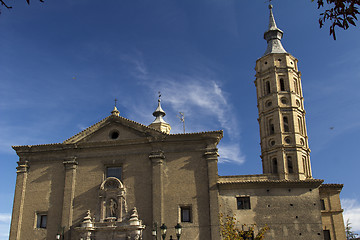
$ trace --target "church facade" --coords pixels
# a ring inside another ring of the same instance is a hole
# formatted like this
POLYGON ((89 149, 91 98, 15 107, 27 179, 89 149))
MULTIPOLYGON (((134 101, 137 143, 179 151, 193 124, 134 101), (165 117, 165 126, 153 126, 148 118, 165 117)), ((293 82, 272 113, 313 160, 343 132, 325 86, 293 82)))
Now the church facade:
POLYGON ((256 175, 218 176, 218 157, 217 146, 223 136, 223 131, 176 134, 170 134, 171 127, 163 118, 165 114, 159 99, 154 122, 147 126, 122 117, 116 107, 108 117, 61 143, 13 147, 19 157, 10 236, 10 240, 42 239, 91 240, 160 239, 160 224, 168 225, 166 240, 171 236, 176 237, 175 227, 179 222, 182 227, 181 239, 221 240, 219 213, 236 217, 245 229, 253 223, 257 224, 255 232, 266 225, 271 229, 266 233, 266 239, 282 240, 297 239, 328 240, 345 239, 345 232, 340 201, 341 184, 324 184, 322 180, 312 177, 300 73, 297 67, 297 59, 285 51, 281 43, 283 32, 277 28, 270 6, 269 30, 263 35, 267 42, 267 51, 256 63, 255 87, 257 92, 263 174, 256 175))

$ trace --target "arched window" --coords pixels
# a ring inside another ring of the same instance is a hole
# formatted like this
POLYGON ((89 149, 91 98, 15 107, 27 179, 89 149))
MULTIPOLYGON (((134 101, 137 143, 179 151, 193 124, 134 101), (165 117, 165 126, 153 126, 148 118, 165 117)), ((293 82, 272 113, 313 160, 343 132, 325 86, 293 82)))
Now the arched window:
POLYGON ((298 125, 300 134, 303 134, 303 128, 302 119, 299 115, 298 120, 298 125))
POLYGON ((288 156, 287 159, 288 171, 289 173, 293 173, 294 172, 293 168, 293 164, 291 156, 288 156))
POLYGON ((269 130, 270 136, 272 133, 273 135, 275 131, 274 127, 273 120, 269 120, 269 130))
POLYGON ((285 88, 284 79, 281 78, 280 81, 280 91, 285 91, 285 88))
POLYGON ((294 78, 294 83, 295 93, 298 94, 299 94, 299 88, 297 79, 294 78))
POLYGON ((272 160, 272 164, 273 170, 272 168, 273 172, 272 170, 273 173, 278 173, 278 167, 277 160, 278 159, 274 158, 272 160))
POLYGON ((271 90, 270 86, 270 82, 268 81, 266 81, 265 85, 266 83, 266 94, 270 94, 271 90))
POLYGON ((283 118, 283 122, 284 132, 289 132, 289 126, 288 117, 284 116, 283 118))

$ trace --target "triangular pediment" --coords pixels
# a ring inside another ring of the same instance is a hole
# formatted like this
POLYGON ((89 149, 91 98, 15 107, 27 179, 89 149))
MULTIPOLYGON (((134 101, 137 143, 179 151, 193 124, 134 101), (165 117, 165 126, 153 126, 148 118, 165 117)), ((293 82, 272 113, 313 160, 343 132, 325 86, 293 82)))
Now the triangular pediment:
POLYGON ((157 130, 120 116, 110 115, 110 116, 93 125, 63 142, 66 144, 73 143, 100 142, 116 140, 129 140, 147 137, 152 136, 164 135, 165 134, 157 130))

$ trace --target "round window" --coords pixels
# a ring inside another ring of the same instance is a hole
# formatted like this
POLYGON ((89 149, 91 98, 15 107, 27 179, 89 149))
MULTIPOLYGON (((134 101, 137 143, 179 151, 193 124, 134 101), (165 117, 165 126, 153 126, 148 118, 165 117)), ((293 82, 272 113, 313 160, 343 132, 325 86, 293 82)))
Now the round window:
POLYGON ((271 101, 267 101, 265 105, 267 106, 265 107, 268 107, 272 106, 272 102, 271 101))
POLYGON ((305 144, 303 139, 300 139, 300 143, 303 147, 305 144))
POLYGON ((285 140, 286 143, 289 144, 291 143, 291 139, 288 137, 286 137, 285 140))
POLYGON ((296 103, 297 107, 300 107, 300 101, 298 100, 296 100, 296 103))
POLYGON ((270 140, 269 144, 270 146, 274 146, 275 144, 275 140, 270 140))
POLYGON ((281 97, 281 103, 283 104, 287 104, 287 99, 283 97, 282 99, 281 97))
POLYGON ((109 136, 110 138, 115 140, 116 139, 119 137, 119 132, 116 130, 114 130, 110 132, 109 136))

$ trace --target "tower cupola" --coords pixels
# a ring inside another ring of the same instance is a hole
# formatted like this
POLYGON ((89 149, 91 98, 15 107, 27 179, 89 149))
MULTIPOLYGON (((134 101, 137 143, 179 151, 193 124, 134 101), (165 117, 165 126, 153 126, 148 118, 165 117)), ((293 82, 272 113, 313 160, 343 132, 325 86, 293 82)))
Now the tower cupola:
POLYGON ((164 110, 162 109, 161 104, 161 95, 159 91, 158 105, 156 109, 153 113, 153 115, 155 118, 155 119, 149 126, 153 128, 168 134, 170 133, 171 127, 163 118, 166 114, 164 110))
POLYGON ((283 47, 281 41, 283 35, 283 31, 278 28, 277 28, 272 9, 273 7, 270 3, 269 7, 270 11, 269 24, 269 28, 264 34, 264 38, 267 42, 267 48, 264 54, 264 56, 271 53, 286 53, 286 51, 283 47))

